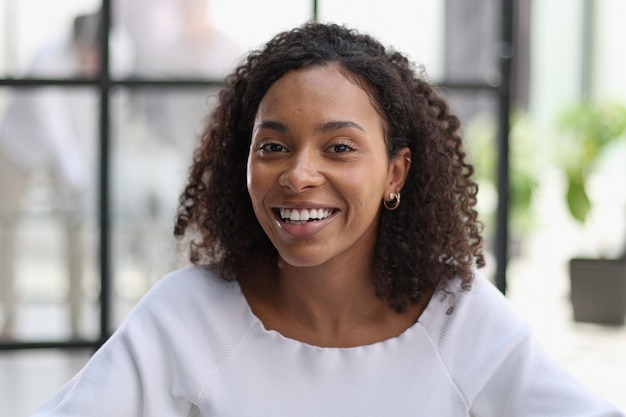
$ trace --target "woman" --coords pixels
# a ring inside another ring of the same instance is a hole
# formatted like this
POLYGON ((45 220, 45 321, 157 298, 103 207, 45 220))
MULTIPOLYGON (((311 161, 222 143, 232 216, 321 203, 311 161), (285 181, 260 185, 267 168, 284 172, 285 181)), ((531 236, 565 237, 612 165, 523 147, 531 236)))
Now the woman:
POLYGON ((502 295, 475 270, 484 264, 479 225, 474 208, 477 190, 457 132, 459 122, 443 99, 426 82, 416 77, 404 56, 384 49, 376 40, 336 25, 309 24, 277 36, 229 76, 194 159, 176 221, 175 236, 189 239, 192 268, 171 273, 151 290, 121 327, 84 368, 37 416, 435 416, 616 416, 623 415, 590 394, 538 349, 525 322, 516 317, 502 295))

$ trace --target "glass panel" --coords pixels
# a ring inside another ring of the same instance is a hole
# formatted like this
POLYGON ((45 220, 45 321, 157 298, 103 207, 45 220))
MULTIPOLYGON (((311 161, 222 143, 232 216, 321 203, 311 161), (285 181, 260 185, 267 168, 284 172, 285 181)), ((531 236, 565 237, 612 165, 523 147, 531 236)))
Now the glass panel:
POLYGON ((495 233, 495 213, 497 206, 497 200, 496 183, 497 173, 496 169, 497 165, 498 97, 496 92, 482 91, 484 92, 472 91, 444 90, 443 92, 454 112, 461 120, 461 133, 466 145, 469 160, 475 167, 475 177, 481 185, 479 195, 479 209, 487 227, 487 235, 495 233))
POLYGON ((445 16, 445 44, 442 45, 445 52, 445 80, 451 82, 482 82, 495 85, 499 84, 500 78, 496 53, 500 34, 500 1, 494 0, 447 0, 445 16))
POLYGON ((97 96, 94 91, 84 88, 67 89, 51 87, 27 88, 3 91, 6 102, 4 114, 0 114, 0 288, 2 310, 0 321, 3 338, 36 339, 59 339, 84 336, 92 337, 98 334, 97 323, 98 277, 95 254, 97 242, 96 201, 96 162, 97 96))
POLYGON ((143 88, 135 90, 120 90, 114 95, 113 108, 114 136, 112 146, 112 178, 114 267, 116 304, 114 316, 115 324, 119 324, 130 308, 153 283, 176 266, 178 261, 173 234, 173 222, 179 195, 186 180, 186 174, 191 162, 191 154, 203 129, 203 121, 214 102, 217 89, 180 88, 143 88))
POLYGON ((29 416, 65 384, 88 360, 92 351, 74 351, 64 352, 55 350, 39 351, 0 352, 0 416, 29 416))
POLYGON ((345 24, 360 31, 371 34, 381 41, 384 45, 393 45, 396 50, 405 54, 418 65, 424 65, 427 73, 432 79, 441 79, 443 75, 443 64, 444 20, 445 2, 441 0, 424 0, 420 1, 390 0, 383 2, 375 0, 364 0, 359 2, 356 8, 354 0, 319 0, 319 16, 321 22, 334 22, 340 24, 345 24))
MULTIPOLYGON (((461 119, 461 134, 465 142, 469 162, 473 164, 475 169, 474 179, 479 185, 477 208, 481 220, 486 227, 484 232, 486 255, 489 257, 493 256, 493 240, 496 230, 496 214, 498 202, 497 185, 497 137, 498 97, 496 91, 471 91, 445 90, 443 92, 454 112, 461 119)), ((496 262, 490 259, 487 266, 492 269, 496 262)), ((487 275, 491 275, 493 271, 488 269, 487 275)))
POLYGON ((440 91, 446 98, 453 111, 461 120, 462 128, 464 130, 479 118, 489 118, 495 129, 497 125, 498 105, 498 98, 496 90, 470 90, 448 89, 440 89, 440 91))
POLYGON ((68 0, 51 2, 47 0, 0 0, 0 77, 22 77, 27 76, 50 77, 70 77, 76 75, 81 68, 91 74, 97 69, 97 52, 94 52, 92 41, 97 38, 97 20, 86 16, 96 11, 100 3, 95 0, 68 0))
POLYGON ((114 4, 118 19, 131 41, 134 59, 134 71, 136 75, 155 77, 198 77, 220 79, 227 75, 248 50, 264 42, 279 31, 309 19, 312 8, 310 0, 270 0, 261 2, 254 0, 243 0, 236 2, 225 0, 119 0, 114 4))

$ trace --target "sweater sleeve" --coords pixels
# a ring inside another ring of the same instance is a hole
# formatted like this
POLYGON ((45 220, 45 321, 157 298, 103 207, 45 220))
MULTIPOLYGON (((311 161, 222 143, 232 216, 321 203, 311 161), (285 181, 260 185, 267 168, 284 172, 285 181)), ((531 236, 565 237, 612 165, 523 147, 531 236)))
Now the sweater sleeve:
POLYGON ((219 341, 206 323, 208 312, 204 307, 221 294, 211 294, 204 283, 208 277, 192 270, 167 276, 147 294, 134 309, 125 322, 94 355, 82 370, 31 417, 86 417, 187 416, 193 414, 207 379, 214 371, 221 352, 227 352, 229 341, 219 341))
POLYGON ((624 417, 623 413, 591 393, 575 378, 555 362, 530 335, 518 343, 502 361, 475 398, 472 407, 472 415, 476 417, 506 416, 515 417, 529 416, 540 417, 624 417))
POLYGON ((593 394, 552 358, 538 343, 529 324, 517 314, 503 295, 482 276, 477 275, 471 290, 451 293, 445 302, 435 304, 424 319, 439 347, 439 351, 451 377, 464 397, 470 414, 475 417, 624 417, 623 413, 593 394), (447 304, 454 304, 454 311, 448 315, 444 312, 451 307, 447 304))
POLYGON ((473 313, 465 316, 483 330, 474 332, 477 337, 474 345, 481 348, 473 351, 474 363, 473 372, 479 376, 470 398, 470 407, 471 415, 477 417, 592 417, 624 417, 624 414, 593 394, 580 382, 556 362, 538 342, 529 324, 515 312, 511 305, 493 285, 484 280, 477 283, 477 295, 467 307, 472 307, 473 313))

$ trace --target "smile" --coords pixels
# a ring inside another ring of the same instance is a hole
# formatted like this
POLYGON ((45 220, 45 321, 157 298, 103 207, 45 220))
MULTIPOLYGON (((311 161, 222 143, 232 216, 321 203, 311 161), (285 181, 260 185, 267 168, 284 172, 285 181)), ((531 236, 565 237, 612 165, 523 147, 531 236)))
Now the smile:
POLYGON ((334 211, 334 210, 326 208, 314 209, 297 209, 281 208, 277 211, 279 211, 280 218, 284 221, 289 222, 296 222, 300 223, 309 221, 322 220, 329 217, 334 211))

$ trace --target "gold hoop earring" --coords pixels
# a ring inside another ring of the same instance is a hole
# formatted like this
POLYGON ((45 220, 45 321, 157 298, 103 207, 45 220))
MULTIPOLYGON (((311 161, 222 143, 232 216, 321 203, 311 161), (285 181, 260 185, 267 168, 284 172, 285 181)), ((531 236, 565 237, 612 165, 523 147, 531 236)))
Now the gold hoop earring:
POLYGON ((384 203, 385 208, 391 211, 396 209, 399 207, 400 201, 400 192, 396 193, 390 193, 389 197, 390 199, 389 201, 385 200, 383 200, 383 205, 384 203))

